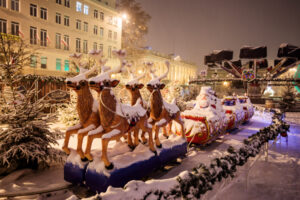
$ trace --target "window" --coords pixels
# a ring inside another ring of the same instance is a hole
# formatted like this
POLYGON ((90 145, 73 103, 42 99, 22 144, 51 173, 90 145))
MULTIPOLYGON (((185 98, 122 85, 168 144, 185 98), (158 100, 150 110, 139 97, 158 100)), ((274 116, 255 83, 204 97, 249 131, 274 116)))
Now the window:
POLYGON ((69 71, 69 60, 65 60, 64 63, 64 71, 69 71))
POLYGON ((35 27, 30 27, 30 44, 37 44, 37 28, 35 27))
POLYGON ((81 21, 80 20, 76 20, 76 29, 81 30, 81 21))
POLYGON ((6 0, 0 0, 0 7, 2 7, 6 8, 6 0))
POLYGON ((100 20, 102 20, 103 22, 104 18, 104 13, 102 12, 100 12, 100 20))
POLYGON ((102 27, 100 27, 100 37, 103 37, 104 35, 104 28, 102 27))
POLYGON ((12 10, 19 11, 19 0, 11 0, 11 8, 12 10))
POLYGON ((112 31, 110 29, 108 32, 108 39, 112 39, 112 31))
POLYGON ((60 0, 56 0, 57 5, 58 4, 61 4, 63 2, 60 0))
POLYGON ((19 23, 15 22, 11 22, 11 34, 13 35, 17 35, 18 37, 19 33, 19 23))
POLYGON ((61 59, 58 59, 57 57, 56 62, 56 70, 61 71, 61 59))
POLYGON ((94 42, 93 45, 93 49, 96 50, 97 50, 97 42, 94 42))
POLYGON ((88 23, 86 22, 84 22, 84 31, 87 32, 88 32, 88 23))
POLYGON ((41 68, 46 69, 47 67, 47 57, 41 57, 41 68))
POLYGON ((64 24, 65 26, 69 26, 69 16, 64 16, 64 24))
POLYGON ((56 40, 55 47, 57 49, 61 49, 61 34, 57 33, 56 32, 56 37, 55 42, 56 40))
POLYGON ((78 1, 76 3, 76 11, 78 12, 82 12, 82 3, 78 1))
POLYGON ((88 42, 89 41, 85 40, 83 42, 83 53, 87 53, 88 51, 88 42))
POLYGON ((37 57, 33 55, 31 55, 30 64, 30 66, 35 68, 37 64, 37 57))
POLYGON ((84 8, 83 13, 86 15, 88 15, 89 11, 89 6, 88 5, 84 5, 84 8))
POLYGON ((65 0, 64 3, 65 7, 71 8, 70 7, 70 0, 65 0))
POLYGON ((109 16, 108 19, 108 23, 111 24, 113 23, 113 19, 112 16, 109 16))
POLYGON ((111 58, 111 53, 112 47, 110 46, 108 46, 108 58, 111 58))
POLYGON ((56 13, 56 22, 57 24, 61 24, 61 14, 60 13, 56 13))
POLYGON ((93 31, 96 36, 98 32, 98 26, 95 25, 93 31))
POLYGON ((33 4, 30 4, 30 15, 36 17, 37 15, 37 6, 33 4))
POLYGON ((47 46, 47 31, 42 29, 41 28, 40 35, 40 45, 43 46, 47 46))
POLYGON ((103 44, 99 44, 99 50, 103 51, 104 47, 103 48, 103 44))
POLYGON ((64 50, 69 50, 69 36, 68 35, 64 35, 64 50))
POLYGON ((7 33, 7 21, 3 19, 0 19, 0 33, 7 33))
POLYGON ((81 42, 80 38, 76 38, 76 52, 80 53, 81 51, 81 42))
POLYGON ((40 17, 43 19, 47 20, 47 9, 45 8, 41 8, 40 11, 40 17))
POLYGON ((114 40, 117 40, 117 32, 114 32, 114 40))
POLYGON ((98 10, 94 10, 94 18, 97 19, 98 17, 98 10))

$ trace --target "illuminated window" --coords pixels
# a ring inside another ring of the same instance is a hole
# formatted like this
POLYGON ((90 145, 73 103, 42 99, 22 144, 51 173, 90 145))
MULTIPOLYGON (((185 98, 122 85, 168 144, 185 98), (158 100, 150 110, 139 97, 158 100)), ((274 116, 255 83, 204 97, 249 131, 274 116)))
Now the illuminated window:
POLYGON ((89 11, 89 6, 88 5, 84 5, 84 8, 83 13, 86 15, 88 15, 89 11))
POLYGON ((82 12, 82 3, 78 1, 76 3, 76 11, 78 12, 82 12))
POLYGON ((61 71, 61 59, 56 59, 56 70, 61 71))
POLYGON ((33 55, 32 54, 30 62, 30 66, 35 68, 37 64, 37 57, 33 55))
POLYGON ((64 63, 64 71, 69 71, 69 60, 65 60, 64 63))

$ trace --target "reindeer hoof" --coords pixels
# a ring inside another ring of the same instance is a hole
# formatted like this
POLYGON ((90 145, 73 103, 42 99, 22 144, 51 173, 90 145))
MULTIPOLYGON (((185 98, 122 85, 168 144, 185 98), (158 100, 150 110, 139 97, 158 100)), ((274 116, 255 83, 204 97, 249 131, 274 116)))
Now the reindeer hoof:
POLYGON ((132 151, 137 147, 133 145, 128 145, 128 146, 131 150, 132 151))
POLYGON ((113 163, 112 164, 111 162, 109 166, 105 166, 106 169, 109 170, 113 169, 114 167, 113 163))
POLYGON ((81 158, 82 163, 83 162, 87 162, 89 160, 85 157, 83 158, 81 158))
POLYGON ((150 150, 155 154, 156 157, 158 155, 156 150, 154 151, 150 150))
POLYGON ((162 148, 162 144, 158 145, 155 146, 158 148, 162 148))

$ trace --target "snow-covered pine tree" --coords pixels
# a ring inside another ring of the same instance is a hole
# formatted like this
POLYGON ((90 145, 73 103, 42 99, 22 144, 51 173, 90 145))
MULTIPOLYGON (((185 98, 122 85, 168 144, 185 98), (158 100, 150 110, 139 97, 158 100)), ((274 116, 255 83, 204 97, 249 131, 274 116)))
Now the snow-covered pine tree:
POLYGON ((61 105, 57 108, 57 116, 59 122, 61 122, 67 126, 73 126, 78 123, 79 119, 79 117, 76 111, 77 96, 75 92, 74 91, 70 91, 70 101, 61 105))
POLYGON ((0 110, 4 110, 0 116, 0 175, 3 174, 8 173, 16 169, 25 167, 34 168, 48 165, 54 161, 61 161, 60 151, 52 148, 50 144, 55 144, 59 134, 50 132, 46 122, 51 119, 47 115, 43 113, 44 103, 44 98, 36 100, 35 96, 37 93, 34 86, 36 83, 35 81, 30 88, 26 88, 20 87, 22 68, 29 65, 31 61, 31 56, 33 53, 29 51, 29 47, 18 37, 6 35, 0 35, 0 74, 2 83, 4 89, 0 98, 4 103, 0 105, 0 110))

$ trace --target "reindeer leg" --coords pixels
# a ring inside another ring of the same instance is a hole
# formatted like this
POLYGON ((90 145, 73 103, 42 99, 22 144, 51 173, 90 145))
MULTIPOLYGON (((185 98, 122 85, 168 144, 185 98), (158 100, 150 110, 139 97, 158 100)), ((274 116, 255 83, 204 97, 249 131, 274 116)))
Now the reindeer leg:
POLYGON ((102 140, 102 156, 101 156, 103 163, 104 161, 105 167, 105 168, 109 170, 114 168, 114 167, 113 163, 110 163, 107 156, 107 150, 109 139, 105 139, 107 138, 103 139, 102 140))
POLYGON ((88 135, 87 140, 87 144, 84 156, 91 162, 93 161, 93 158, 90 152, 91 152, 91 147, 94 139, 100 137, 98 138, 101 138, 101 134, 100 136, 97 135, 99 134, 95 134, 93 135, 88 135))
POLYGON ((134 130, 134 149, 137 145, 138 147, 139 141, 139 131, 140 129, 136 127, 134 130))
POLYGON ((156 147, 161 148, 162 146, 159 139, 159 132, 160 126, 155 125, 155 139, 156 147))
POLYGON ((127 140, 129 148, 132 150, 134 149, 134 146, 132 140, 132 131, 129 131, 128 133, 127 140))
POLYGON ((146 140, 145 133, 147 132, 143 131, 142 132, 141 137, 143 145, 144 144, 148 143, 147 142, 147 138, 146 140))
POLYGON ((164 137, 168 139, 169 136, 167 132, 167 129, 164 125, 163 130, 163 135, 166 136, 164 137))
POLYGON ((77 149, 77 153, 80 155, 81 159, 83 162, 87 161, 87 159, 84 155, 83 151, 82 150, 83 137, 87 135, 87 132, 83 132, 85 133, 79 133, 77 137, 78 137, 77 149))
MULTIPOLYGON (((153 138, 152 134, 153 132, 152 128, 145 126, 141 126, 142 131, 143 129, 143 133, 144 135, 146 131, 147 132, 149 137, 149 148, 156 156, 157 154, 157 152, 154 146, 153 138)), ((145 135, 144 136, 145 138, 145 135)))
POLYGON ((174 119, 176 122, 180 124, 181 130, 181 134, 182 138, 186 138, 184 127, 184 123, 183 122, 180 118, 181 117, 178 117, 174 119))
POLYGON ((66 131, 65 136, 64 144, 62 148, 65 152, 68 156, 70 153, 70 149, 68 148, 69 140, 71 135, 77 133, 77 131, 80 129, 72 129, 74 130, 66 131))

